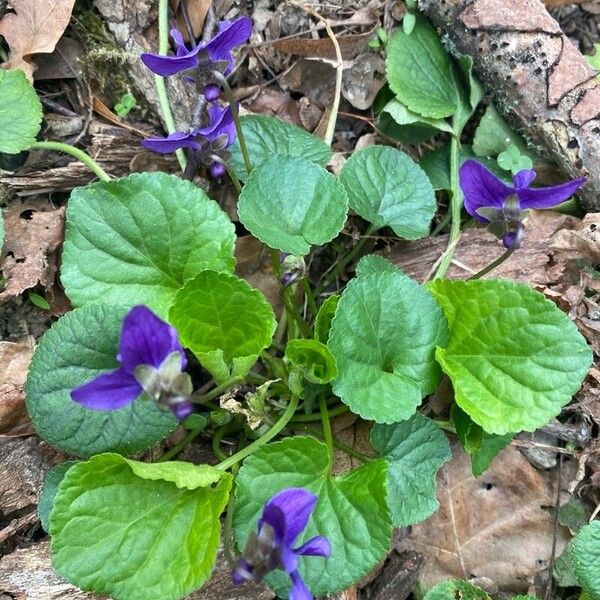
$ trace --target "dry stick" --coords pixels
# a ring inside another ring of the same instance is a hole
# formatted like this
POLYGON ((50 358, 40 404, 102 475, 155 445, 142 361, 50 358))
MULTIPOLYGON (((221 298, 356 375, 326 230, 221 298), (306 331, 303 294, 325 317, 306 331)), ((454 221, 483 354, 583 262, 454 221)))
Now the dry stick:
POLYGON ((301 9, 315 17, 325 25, 326 31, 335 49, 337 64, 335 65, 336 71, 336 75, 335 94, 324 138, 325 143, 331 146, 336 125, 340 102, 343 70, 343 64, 340 46, 328 20, 323 17, 311 8, 293 0, 288 0, 289 3, 301 9))
POLYGON ((545 591, 544 600, 550 600, 553 586, 553 574, 556 552, 558 529, 558 515, 560 504, 560 500, 562 480, 562 463, 563 455, 559 453, 558 475, 556 500, 555 501, 553 520, 553 533, 552 546, 549 567, 548 583, 545 591))

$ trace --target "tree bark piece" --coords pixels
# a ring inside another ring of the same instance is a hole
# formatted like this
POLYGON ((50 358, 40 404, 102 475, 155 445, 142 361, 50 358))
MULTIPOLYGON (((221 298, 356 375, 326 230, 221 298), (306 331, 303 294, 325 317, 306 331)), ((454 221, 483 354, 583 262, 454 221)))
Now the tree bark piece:
MULTIPOLYGON (((134 83, 158 115, 162 116, 154 81, 154 74, 140 61, 140 53, 145 52, 157 52, 157 9, 158 3, 154 0, 95 0, 95 6, 106 21, 118 44, 123 47, 126 55, 128 71, 134 83)), ((179 128, 187 129, 194 102, 193 86, 189 85, 180 77, 167 77, 166 82, 171 107, 176 124, 179 128)))
POLYGON ((420 0, 419 6, 435 24, 446 32, 452 46, 458 52, 473 57, 475 74, 494 95, 497 107, 514 124, 519 127, 529 141, 541 147, 540 151, 551 156, 568 177, 587 176, 587 182, 578 193, 587 212, 600 210, 600 82, 596 72, 562 32, 558 24, 548 13, 540 0, 512 0, 509 4, 504 0, 420 0))

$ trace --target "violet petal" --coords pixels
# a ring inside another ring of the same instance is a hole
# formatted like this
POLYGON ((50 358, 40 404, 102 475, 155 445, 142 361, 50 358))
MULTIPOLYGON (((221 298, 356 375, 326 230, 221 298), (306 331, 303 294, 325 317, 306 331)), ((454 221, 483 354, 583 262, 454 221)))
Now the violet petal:
POLYGON ((464 204, 465 208, 470 215, 480 221, 488 221, 477 213, 477 209, 484 207, 491 207, 501 209, 505 198, 516 190, 504 184, 499 178, 477 161, 473 160, 467 160, 462 165, 459 172, 460 185, 465 199, 464 204))
POLYGON ((329 557, 331 553, 331 547, 328 539, 324 536, 315 536, 303 544, 298 548, 293 551, 298 555, 307 555, 314 556, 329 557))
POLYGON ((529 186, 537 176, 535 170, 523 169, 513 176, 513 181, 514 187, 518 190, 528 188, 529 186))
POLYGON ((313 596, 297 571, 295 571, 289 574, 293 584, 289 594, 289 600, 313 600, 313 596))
POLYGON ((186 55, 190 52, 185 44, 182 33, 175 28, 170 29, 170 35, 176 45, 176 55, 179 57, 186 55))
POLYGON ((520 203, 521 210, 532 209, 540 209, 553 207, 569 199, 579 188, 585 181, 585 176, 559 185, 540 188, 531 188, 517 191, 520 203))
POLYGON ((133 402, 143 391, 133 375, 126 372, 122 367, 113 371, 100 375, 71 391, 71 398, 76 402, 91 409, 100 410, 115 410, 133 402))
POLYGON ((265 521, 273 527, 278 542, 285 546, 290 546, 305 528, 317 502, 317 496, 301 488, 288 488, 275 495, 266 503, 259 526, 265 521))
POLYGON ((183 349, 178 339, 176 331, 172 326, 163 321, 145 306, 139 305, 132 308, 126 316, 123 323, 117 359, 121 362, 127 372, 132 373, 137 365, 145 364, 158 368, 169 354, 176 351, 180 352, 182 357, 182 371, 187 363, 183 349))
POLYGON ((194 68, 198 66, 198 60, 197 55, 202 46, 198 46, 187 53, 174 56, 166 56, 150 53, 142 53, 140 57, 145 66, 156 74, 164 77, 173 75, 182 71, 194 68))
POLYGON ((233 67, 233 58, 230 51, 235 47, 244 44, 250 37, 252 30, 252 20, 246 17, 241 17, 233 21, 224 21, 220 24, 218 32, 204 47, 213 61, 223 60, 227 60, 229 64, 225 74, 229 73, 233 67))
POLYGON ((183 148, 199 149, 200 145, 195 139, 195 132, 188 133, 182 132, 175 132, 168 136, 163 138, 148 138, 142 141, 141 145, 150 150, 157 153, 171 153, 183 148))
POLYGON ((232 144, 235 139, 235 125, 232 112, 230 106, 222 107, 216 104, 209 106, 209 112, 210 124, 206 127, 198 129, 194 131, 194 135, 200 135, 211 141, 224 134, 228 135, 228 146, 232 144))

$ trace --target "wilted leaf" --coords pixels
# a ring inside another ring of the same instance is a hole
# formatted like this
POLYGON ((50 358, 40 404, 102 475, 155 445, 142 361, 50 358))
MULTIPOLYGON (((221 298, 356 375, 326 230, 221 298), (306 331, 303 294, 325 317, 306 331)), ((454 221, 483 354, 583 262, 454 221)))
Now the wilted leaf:
POLYGON ((32 201, 14 205, 5 210, 5 242, 2 254, 1 267, 6 284, 4 289, 0 294, 0 301, 20 295, 24 291, 41 283, 46 289, 52 286, 56 271, 56 252, 62 240, 64 213, 64 207, 55 209, 46 201, 32 201))
MULTIPOLYGON (((501 452, 482 477, 476 478, 472 475, 469 457, 455 444, 453 448, 453 459, 442 468, 438 476, 438 490, 439 510, 426 521, 413 527, 410 537, 404 544, 408 547, 426 555, 427 561, 421 576, 421 583, 428 588, 448 578, 466 579, 486 577, 495 582, 502 591, 525 592, 535 573, 548 566, 552 547, 553 527, 551 514, 547 507, 554 504, 555 491, 546 478, 532 467, 512 445, 501 452)), ((569 536, 564 528, 558 527, 556 555, 560 555, 569 536)))
POLYGON ((34 430, 29 420, 25 406, 25 395, 23 391, 23 386, 26 380, 29 363, 33 354, 33 343, 0 342, 0 364, 3 368, 0 372, 0 436, 22 436, 34 434, 34 430))
POLYGON ((0 21, 0 33, 5 39, 10 49, 10 57, 5 66, 9 68, 20 68, 31 78, 36 67, 31 58, 32 54, 52 52, 63 33, 69 21, 75 0, 47 0, 43 2, 27 0, 11 0, 11 5, 15 12, 7 13, 0 21))

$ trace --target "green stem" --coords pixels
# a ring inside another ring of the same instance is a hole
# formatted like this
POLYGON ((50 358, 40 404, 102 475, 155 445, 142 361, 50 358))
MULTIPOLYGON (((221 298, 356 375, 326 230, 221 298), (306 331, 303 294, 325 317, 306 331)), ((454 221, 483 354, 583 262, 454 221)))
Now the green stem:
POLYGON ((212 400, 216 398, 235 385, 244 381, 244 377, 240 376, 236 376, 221 384, 205 394, 199 395, 192 394, 190 398, 193 402, 199 404, 203 404, 212 400))
POLYGON ((188 446, 202 431, 202 429, 198 430, 190 430, 183 439, 183 440, 176 445, 168 451, 163 454, 156 462, 163 462, 167 461, 176 456, 188 446))
POLYGON ((217 465, 220 470, 226 470, 244 459, 260 447, 267 443, 281 432, 289 422, 298 406, 299 398, 300 397, 293 395, 284 413, 274 425, 261 437, 217 465))
POLYGON ((249 175, 252 170, 252 167, 243 131, 241 125, 237 103, 227 80, 222 74, 217 71, 214 72, 215 77, 219 82, 223 88, 228 102, 231 109, 238 139, 247 174, 249 175))
MULTIPOLYGON (((321 420, 322 418, 321 412, 317 413, 314 413, 302 415, 297 415, 292 419, 292 423, 301 423, 316 422, 321 420)), ((327 411, 328 417, 332 418, 349 412, 349 408, 345 405, 341 405, 327 411)))
MULTIPOLYGON (((168 134, 172 134, 176 129, 169 101, 164 78, 155 74, 155 85, 160 106, 166 128, 168 134)), ((168 54, 169 46, 168 37, 169 33, 168 14, 169 7, 168 0, 159 0, 158 7, 158 19, 159 43, 158 54, 165 56, 168 54)), ((185 171, 187 161, 183 150, 179 149, 175 153, 182 171, 185 171)))
MULTIPOLYGON (((458 162, 459 140, 460 132, 455 131, 451 138, 450 151, 450 180, 451 202, 450 206, 451 222, 451 226, 448 244, 435 274, 435 279, 444 277, 452 261, 460 235, 462 200, 462 196, 459 185, 458 171, 459 167, 458 162)), ((455 126, 455 121, 453 118, 453 126, 455 126)))
POLYGON ((326 403, 325 398, 322 392, 319 397, 319 408, 320 412, 323 431, 324 439, 328 449, 330 460, 330 462, 333 458, 333 442, 331 426, 329 414, 326 403))
POLYGON ((227 460, 227 455, 220 449, 220 444, 226 432, 228 425, 224 425, 218 429, 214 434, 212 440, 212 448, 213 452, 220 462, 227 460))
POLYGON ((318 309, 308 277, 302 277, 302 283, 305 296, 309 306, 310 310, 314 317, 318 314, 318 309))
POLYGON ((232 485, 229 496, 223 528, 223 548, 225 557, 231 569, 235 569, 237 565, 234 554, 233 525, 234 506, 235 498, 235 478, 237 474, 238 465, 234 465, 232 469, 232 485))
POLYGON ((71 145, 62 142, 46 141, 39 141, 32 144, 29 148, 36 149, 43 149, 52 150, 68 154, 74 157, 90 169, 100 180, 107 181, 111 180, 110 176, 85 152, 71 145))
POLYGON ((232 168, 227 164, 224 165, 230 178, 234 185, 238 193, 241 193, 242 189, 242 187, 241 183, 239 179, 232 168))
POLYGON ((288 315, 288 320, 291 318, 296 322, 299 327, 301 334, 308 338, 312 337, 310 328, 306 322, 302 317, 296 296, 295 290, 296 286, 291 284, 290 286, 284 287, 282 291, 282 296, 284 307, 288 315))
POLYGON ((499 257, 484 268, 467 279, 470 280, 478 279, 490 272, 496 268, 511 256, 515 249, 514 247, 509 248, 499 257))

